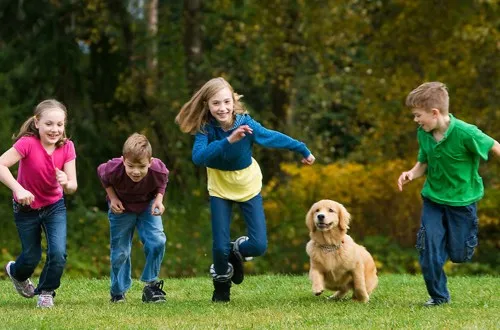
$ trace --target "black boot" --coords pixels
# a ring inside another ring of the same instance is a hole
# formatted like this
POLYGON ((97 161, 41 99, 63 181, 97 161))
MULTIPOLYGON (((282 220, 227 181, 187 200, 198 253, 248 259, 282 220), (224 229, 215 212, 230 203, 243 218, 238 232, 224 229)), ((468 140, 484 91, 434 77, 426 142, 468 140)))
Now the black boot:
POLYGON ((214 290, 212 298, 212 302, 229 302, 230 300, 230 294, 231 282, 230 280, 222 282, 220 281, 213 280, 214 290))

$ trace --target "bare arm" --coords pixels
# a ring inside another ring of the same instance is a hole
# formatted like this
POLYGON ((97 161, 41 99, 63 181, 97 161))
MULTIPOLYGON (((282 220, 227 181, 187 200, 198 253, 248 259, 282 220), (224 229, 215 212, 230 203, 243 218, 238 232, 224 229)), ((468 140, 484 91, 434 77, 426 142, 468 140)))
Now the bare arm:
POLYGON ((110 186, 105 188, 106 191, 110 202, 110 208, 112 212, 116 214, 120 214, 124 212, 126 210, 125 209, 122 203, 118 197, 113 187, 111 186, 110 186))
POLYGON ((500 157, 500 143, 495 140, 494 143, 493 147, 490 149, 490 153, 491 151, 495 156, 500 157))
POLYGON ((403 189, 403 185, 411 181, 424 175, 427 169, 427 163, 423 163, 417 162, 413 168, 410 171, 404 172, 401 174, 398 180, 398 187, 401 192, 403 189))
POLYGON ((77 189, 76 163, 76 160, 72 160, 64 164, 63 171, 56 169, 56 178, 63 188, 65 193, 70 194, 74 193, 77 189))
POLYGON ((8 187, 12 191, 16 198, 18 202, 24 205, 30 205, 34 200, 34 195, 30 192, 24 189, 13 176, 9 169, 13 165, 17 163, 22 157, 16 149, 12 147, 0 156, 0 181, 8 187))

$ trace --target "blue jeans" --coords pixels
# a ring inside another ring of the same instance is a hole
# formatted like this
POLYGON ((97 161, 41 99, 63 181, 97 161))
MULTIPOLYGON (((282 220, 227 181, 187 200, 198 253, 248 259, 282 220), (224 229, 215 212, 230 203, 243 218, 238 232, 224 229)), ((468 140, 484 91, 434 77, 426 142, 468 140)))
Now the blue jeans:
POLYGON ((210 197, 211 215, 213 243, 212 247, 214 267, 217 274, 221 275, 226 274, 228 267, 228 259, 230 251, 230 229, 232 209, 232 204, 238 204, 243 214, 244 220, 247 226, 249 240, 242 243, 239 247, 239 251, 244 257, 251 256, 258 256, 263 255, 267 248, 267 239, 266 224, 262 198, 260 194, 247 201, 243 202, 236 202, 212 196, 210 197))
POLYGON ((33 273, 40 261, 42 256, 41 236, 42 230, 45 235, 47 243, 47 255, 46 262, 43 268, 35 294, 39 294, 42 291, 53 291, 60 287, 60 280, 62 276, 66 262, 67 215, 64 199, 60 200, 50 205, 37 209, 32 209, 27 206, 23 206, 13 200, 13 207, 15 222, 20 240, 22 245, 22 252, 15 262, 10 268, 11 273, 16 280, 23 281, 29 278, 33 273))
POLYGON ((416 247, 419 251, 419 260, 427 289, 431 298, 438 302, 450 301, 450 295, 447 286, 447 278, 443 269, 445 263, 449 258, 452 262, 459 263, 466 262, 471 260, 478 242, 478 223, 476 203, 465 206, 451 206, 435 203, 424 197, 423 200, 423 209, 421 219, 421 227, 417 235, 417 242, 416 247))
POLYGON ((140 213, 130 213, 114 214, 109 209, 108 214, 110 225, 110 238, 111 278, 111 287, 110 291, 111 295, 124 294, 130 287, 132 282, 131 275, 131 250, 134 231, 137 226, 140 241, 143 243, 146 260, 140 281, 149 282, 158 279, 163 258, 165 251, 166 238, 163 228, 162 220, 161 216, 155 216, 150 213, 150 206, 140 213))

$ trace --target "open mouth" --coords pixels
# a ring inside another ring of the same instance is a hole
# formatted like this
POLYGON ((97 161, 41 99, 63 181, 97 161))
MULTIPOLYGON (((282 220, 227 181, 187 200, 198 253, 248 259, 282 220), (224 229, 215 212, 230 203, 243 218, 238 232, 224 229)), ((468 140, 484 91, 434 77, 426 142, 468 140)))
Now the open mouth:
POLYGON ((323 230, 330 228, 332 225, 332 223, 317 222, 316 225, 317 228, 323 230))

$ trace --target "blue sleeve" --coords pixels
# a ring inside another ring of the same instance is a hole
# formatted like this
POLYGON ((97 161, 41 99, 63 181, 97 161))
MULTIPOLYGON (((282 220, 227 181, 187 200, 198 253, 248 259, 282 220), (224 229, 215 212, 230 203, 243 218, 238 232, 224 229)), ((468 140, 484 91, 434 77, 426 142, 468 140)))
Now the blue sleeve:
POLYGON ((253 136, 255 143, 265 147, 271 148, 275 148, 286 149, 299 153, 306 159, 311 153, 304 143, 294 139, 284 134, 277 131, 267 129, 255 120, 251 119, 247 124, 253 129, 253 136))
POLYGON ((205 166, 209 161, 214 159, 222 155, 224 148, 229 145, 229 141, 225 138, 221 140, 217 140, 210 142, 208 140, 208 135, 199 132, 195 135, 195 139, 192 151, 192 159, 194 164, 198 166, 205 166))

